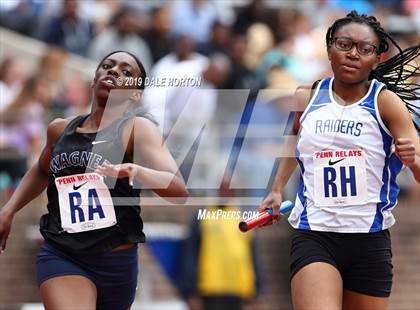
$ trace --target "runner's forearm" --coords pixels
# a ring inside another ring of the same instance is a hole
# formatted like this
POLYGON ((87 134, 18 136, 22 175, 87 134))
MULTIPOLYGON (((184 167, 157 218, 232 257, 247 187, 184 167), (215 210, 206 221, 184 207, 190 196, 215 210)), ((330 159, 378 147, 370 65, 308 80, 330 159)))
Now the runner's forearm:
POLYGON ((419 184, 420 182, 420 157, 419 155, 415 155, 415 160, 412 166, 409 167, 413 174, 415 179, 419 184))
POLYGON ((281 161, 278 168, 275 179, 273 183, 271 191, 277 193, 281 193, 288 182, 297 165, 297 160, 293 157, 286 157, 281 160, 281 161))
POLYGON ((188 196, 188 192, 186 191, 184 182, 177 175, 170 172, 163 171, 159 171, 152 169, 146 168, 138 165, 138 172, 136 175, 136 179, 142 183, 146 187, 152 189, 162 197, 184 197, 188 196))
POLYGON ((43 173, 39 166, 37 162, 24 176, 18 187, 15 191, 10 199, 6 205, 2 209, 3 212, 14 214, 24 207, 28 203, 39 195, 45 189, 48 184, 48 176, 43 173))

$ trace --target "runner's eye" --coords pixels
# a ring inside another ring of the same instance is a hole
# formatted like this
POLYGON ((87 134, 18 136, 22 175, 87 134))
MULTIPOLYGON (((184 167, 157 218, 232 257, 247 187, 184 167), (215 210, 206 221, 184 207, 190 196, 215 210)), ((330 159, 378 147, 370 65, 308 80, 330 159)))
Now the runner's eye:
POLYGON ((336 39, 336 46, 338 49, 345 50, 350 50, 353 44, 353 42, 351 40, 343 38, 340 38, 336 39))
POLYGON ((372 45, 368 44, 359 43, 358 48, 359 52, 364 55, 369 55, 373 53, 375 48, 372 45))

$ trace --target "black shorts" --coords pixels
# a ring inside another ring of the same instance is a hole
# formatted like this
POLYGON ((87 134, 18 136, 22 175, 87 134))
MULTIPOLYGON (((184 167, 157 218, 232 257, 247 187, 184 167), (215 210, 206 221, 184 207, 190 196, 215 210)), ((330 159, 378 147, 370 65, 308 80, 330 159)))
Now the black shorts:
POLYGON ((291 249, 291 278, 302 268, 310 263, 319 262, 324 262, 333 265, 340 272, 343 282, 344 289, 372 296, 381 297, 388 297, 391 291, 393 274, 392 255, 390 234, 388 230, 384 230, 376 233, 340 233, 299 230, 295 230, 292 240, 291 249))

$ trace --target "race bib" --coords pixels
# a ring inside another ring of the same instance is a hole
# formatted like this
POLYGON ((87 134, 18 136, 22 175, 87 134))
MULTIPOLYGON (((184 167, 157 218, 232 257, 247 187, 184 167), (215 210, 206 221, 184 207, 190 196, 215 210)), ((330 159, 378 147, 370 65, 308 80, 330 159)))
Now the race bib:
POLYGON ((86 173, 56 178, 55 182, 59 198, 59 205, 62 228, 69 233, 76 233, 104 228, 117 224, 113 202, 106 184, 104 182, 102 176, 96 173, 86 173))
POLYGON ((358 149, 354 150, 317 151, 313 154, 314 168, 314 205, 320 207, 335 206, 359 205, 367 203, 367 193, 366 170, 365 158, 363 150, 358 149))

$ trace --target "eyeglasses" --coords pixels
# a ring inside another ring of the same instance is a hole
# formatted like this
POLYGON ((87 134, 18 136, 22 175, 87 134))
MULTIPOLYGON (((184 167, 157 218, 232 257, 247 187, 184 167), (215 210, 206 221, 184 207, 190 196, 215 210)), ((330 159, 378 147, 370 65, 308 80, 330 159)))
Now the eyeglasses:
POLYGON ((349 38, 345 37, 337 37, 333 39, 334 46, 339 50, 342 51, 350 51, 353 47, 355 44, 359 54, 363 56, 369 56, 373 54, 377 48, 376 46, 366 42, 360 41, 356 42, 349 38))

